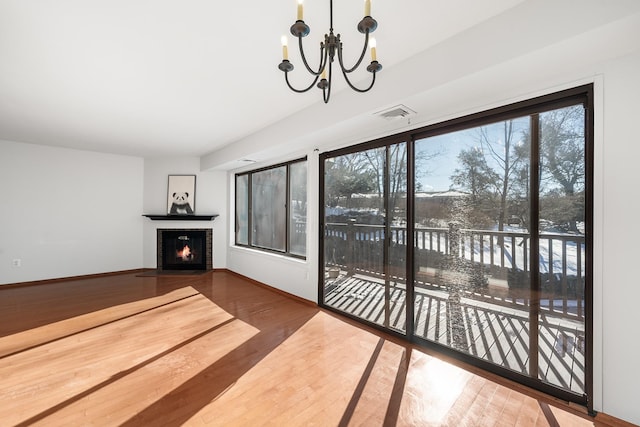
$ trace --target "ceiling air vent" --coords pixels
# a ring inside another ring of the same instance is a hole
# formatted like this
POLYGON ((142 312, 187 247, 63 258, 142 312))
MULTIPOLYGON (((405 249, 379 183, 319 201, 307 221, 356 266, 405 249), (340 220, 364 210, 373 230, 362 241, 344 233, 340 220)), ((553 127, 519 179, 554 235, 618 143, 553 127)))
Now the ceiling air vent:
POLYGON ((387 120, 391 120, 404 118, 408 118, 416 115, 416 112, 412 110, 404 105, 401 104, 378 112, 374 114, 387 120))

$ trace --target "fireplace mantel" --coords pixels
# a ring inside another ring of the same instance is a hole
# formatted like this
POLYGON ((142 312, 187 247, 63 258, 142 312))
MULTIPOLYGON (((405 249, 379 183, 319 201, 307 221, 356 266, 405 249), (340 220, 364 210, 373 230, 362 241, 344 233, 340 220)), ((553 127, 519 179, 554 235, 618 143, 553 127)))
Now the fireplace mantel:
POLYGON ((219 214, 201 215, 177 215, 155 214, 142 214, 151 220, 179 221, 211 221, 215 219, 219 214))

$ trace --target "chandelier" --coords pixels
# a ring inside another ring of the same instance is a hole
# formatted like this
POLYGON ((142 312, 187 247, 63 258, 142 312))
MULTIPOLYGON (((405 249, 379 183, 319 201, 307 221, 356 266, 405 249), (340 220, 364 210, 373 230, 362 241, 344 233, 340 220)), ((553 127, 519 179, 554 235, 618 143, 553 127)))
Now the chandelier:
POLYGON ((382 69, 382 65, 377 62, 375 39, 369 37, 370 33, 374 32, 377 27, 377 21, 371 17, 371 0, 365 0, 364 17, 357 25, 358 31, 364 35, 364 45, 359 58, 353 67, 349 68, 344 65, 340 34, 335 35, 333 27, 333 1, 330 0, 330 26, 329 33, 324 35, 324 41, 320 42, 320 63, 317 69, 313 69, 309 66, 304 52, 302 39, 309 34, 310 29, 303 19, 303 0, 298 0, 297 13, 297 20, 290 28, 290 32, 293 36, 298 38, 299 49, 302 60, 307 71, 315 78, 308 87, 301 89, 294 88, 289 81, 289 73, 295 68, 288 58, 288 45, 286 36, 282 37, 283 60, 278 67, 284 74, 286 83, 291 90, 298 93, 303 93, 308 91, 315 85, 322 90, 324 103, 328 103, 331 94, 332 82, 332 66, 337 53, 338 65, 348 85, 354 90, 361 93, 369 91, 375 83, 376 73, 382 69), (373 74, 368 88, 358 88, 350 81, 348 75, 360 67, 369 46, 371 50, 371 61, 366 70, 373 74))

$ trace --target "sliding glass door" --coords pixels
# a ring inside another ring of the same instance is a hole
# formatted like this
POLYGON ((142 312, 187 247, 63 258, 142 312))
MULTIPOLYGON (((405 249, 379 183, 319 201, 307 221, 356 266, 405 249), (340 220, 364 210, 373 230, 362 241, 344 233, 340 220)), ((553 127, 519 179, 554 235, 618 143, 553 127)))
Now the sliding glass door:
POLYGON ((585 393, 585 328, 584 305, 585 239, 585 170, 584 107, 580 104, 415 140, 416 166, 415 220, 417 273, 414 281, 415 315, 415 336, 443 345, 501 367, 579 394, 585 393))
POLYGON ((538 327, 538 378, 566 390, 582 394, 587 390, 586 350, 587 318, 585 314, 585 290, 591 290, 591 281, 587 281, 587 254, 591 252, 587 245, 587 210, 587 178, 586 111, 582 104, 542 112, 533 122, 535 132, 538 136, 539 174, 536 178, 539 188, 537 240, 539 246, 531 250, 532 256, 539 260, 536 292, 539 296, 538 327))
POLYGON ((322 274, 321 300, 326 305, 353 316, 392 330, 404 332, 406 328, 406 272, 404 268, 406 256, 406 143, 333 156, 324 160, 323 239, 324 270, 322 274))
POLYGON ((582 87, 421 129, 374 142, 322 155, 322 270, 319 300, 324 306, 436 349, 564 399, 589 405, 591 390, 591 280, 590 276, 591 194, 591 87, 582 87))
POLYGON ((530 263, 526 245, 530 240, 529 229, 524 223, 529 218, 527 198, 528 185, 524 171, 530 163, 528 148, 529 121, 526 116, 415 140, 416 162, 415 222, 416 244, 416 273, 414 281, 415 315, 414 335, 522 373, 529 374, 526 324, 528 319, 524 302, 530 300, 529 290, 525 288, 511 289, 508 283, 509 274, 525 270, 530 263), (504 304, 493 304, 494 298, 499 298, 504 304))

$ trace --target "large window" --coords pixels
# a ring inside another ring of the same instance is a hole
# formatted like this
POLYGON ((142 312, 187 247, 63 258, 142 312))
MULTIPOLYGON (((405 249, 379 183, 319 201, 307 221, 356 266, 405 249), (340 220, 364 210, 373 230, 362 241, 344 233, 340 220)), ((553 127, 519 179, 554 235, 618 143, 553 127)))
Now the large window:
POLYGON ((321 262, 324 280, 320 283, 319 304, 436 349, 569 401, 591 404, 591 272, 592 90, 589 85, 446 122, 391 137, 321 155, 323 222, 321 262))
POLYGON ((306 256, 306 215, 307 201, 306 192, 307 164, 306 159, 291 162, 236 175, 236 196, 235 209, 236 215, 235 244, 302 257, 306 256))

